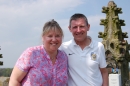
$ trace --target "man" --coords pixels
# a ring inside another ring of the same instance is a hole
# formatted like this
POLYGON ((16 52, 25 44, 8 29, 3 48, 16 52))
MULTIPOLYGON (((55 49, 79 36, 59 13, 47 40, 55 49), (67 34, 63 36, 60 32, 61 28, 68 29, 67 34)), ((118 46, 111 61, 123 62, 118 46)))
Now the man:
POLYGON ((68 63, 69 69, 68 67, 69 75, 68 86, 108 86, 108 75, 107 71, 105 67, 107 66, 106 63, 105 56, 105 52, 103 44, 99 42, 94 41, 90 36, 87 36, 87 31, 89 31, 90 27, 90 26, 87 19, 85 15, 81 14, 75 14, 71 16, 69 24, 69 27, 68 27, 74 38, 71 40, 62 44, 63 45, 59 48, 65 51, 64 52, 68 55, 68 63))

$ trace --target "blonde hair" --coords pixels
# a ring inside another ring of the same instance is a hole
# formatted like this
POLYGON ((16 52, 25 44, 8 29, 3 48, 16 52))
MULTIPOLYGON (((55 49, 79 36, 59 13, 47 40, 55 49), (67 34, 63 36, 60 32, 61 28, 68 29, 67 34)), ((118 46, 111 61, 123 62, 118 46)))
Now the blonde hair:
POLYGON ((61 34, 63 38, 63 35, 64 37, 63 32, 59 24, 53 19, 52 20, 45 23, 43 29, 42 36, 43 36, 48 33, 48 32, 52 30, 57 31, 59 31, 61 34))

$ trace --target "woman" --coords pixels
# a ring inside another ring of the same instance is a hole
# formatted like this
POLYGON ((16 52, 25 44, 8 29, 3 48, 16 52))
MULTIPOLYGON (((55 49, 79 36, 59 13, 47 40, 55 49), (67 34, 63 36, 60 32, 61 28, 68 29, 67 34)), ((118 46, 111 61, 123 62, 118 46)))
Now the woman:
POLYGON ((61 28, 57 22, 53 20, 50 21, 46 23, 45 24, 43 28, 42 38, 43 42, 43 45, 32 47, 31 47, 26 50, 25 50, 16 63, 16 64, 12 72, 9 83, 9 86, 45 86, 66 86, 67 84, 67 78, 68 80, 67 71, 67 55, 63 52, 57 49, 60 47, 60 46, 62 42, 63 33, 61 28))

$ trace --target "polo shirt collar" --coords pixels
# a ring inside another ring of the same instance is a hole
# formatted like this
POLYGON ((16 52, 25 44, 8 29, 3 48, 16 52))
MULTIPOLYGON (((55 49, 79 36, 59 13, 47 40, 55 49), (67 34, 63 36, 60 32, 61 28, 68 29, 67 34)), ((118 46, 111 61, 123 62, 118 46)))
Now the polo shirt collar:
MULTIPOLYGON (((88 46, 88 47, 93 48, 94 44, 93 46, 93 41, 91 37, 89 36, 88 36, 91 40, 91 42, 88 46)), ((75 41, 73 37, 72 42, 72 46, 78 46, 75 41)))

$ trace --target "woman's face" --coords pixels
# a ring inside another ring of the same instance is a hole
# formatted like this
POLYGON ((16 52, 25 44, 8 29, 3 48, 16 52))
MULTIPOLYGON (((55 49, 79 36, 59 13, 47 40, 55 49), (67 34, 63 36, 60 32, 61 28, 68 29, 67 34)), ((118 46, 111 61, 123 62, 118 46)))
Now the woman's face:
POLYGON ((62 42, 62 33, 61 35, 60 31, 56 30, 58 31, 50 30, 49 32, 42 36, 44 37, 42 37, 44 44, 44 48, 45 48, 47 52, 52 52, 57 51, 57 50, 60 46, 62 42))

